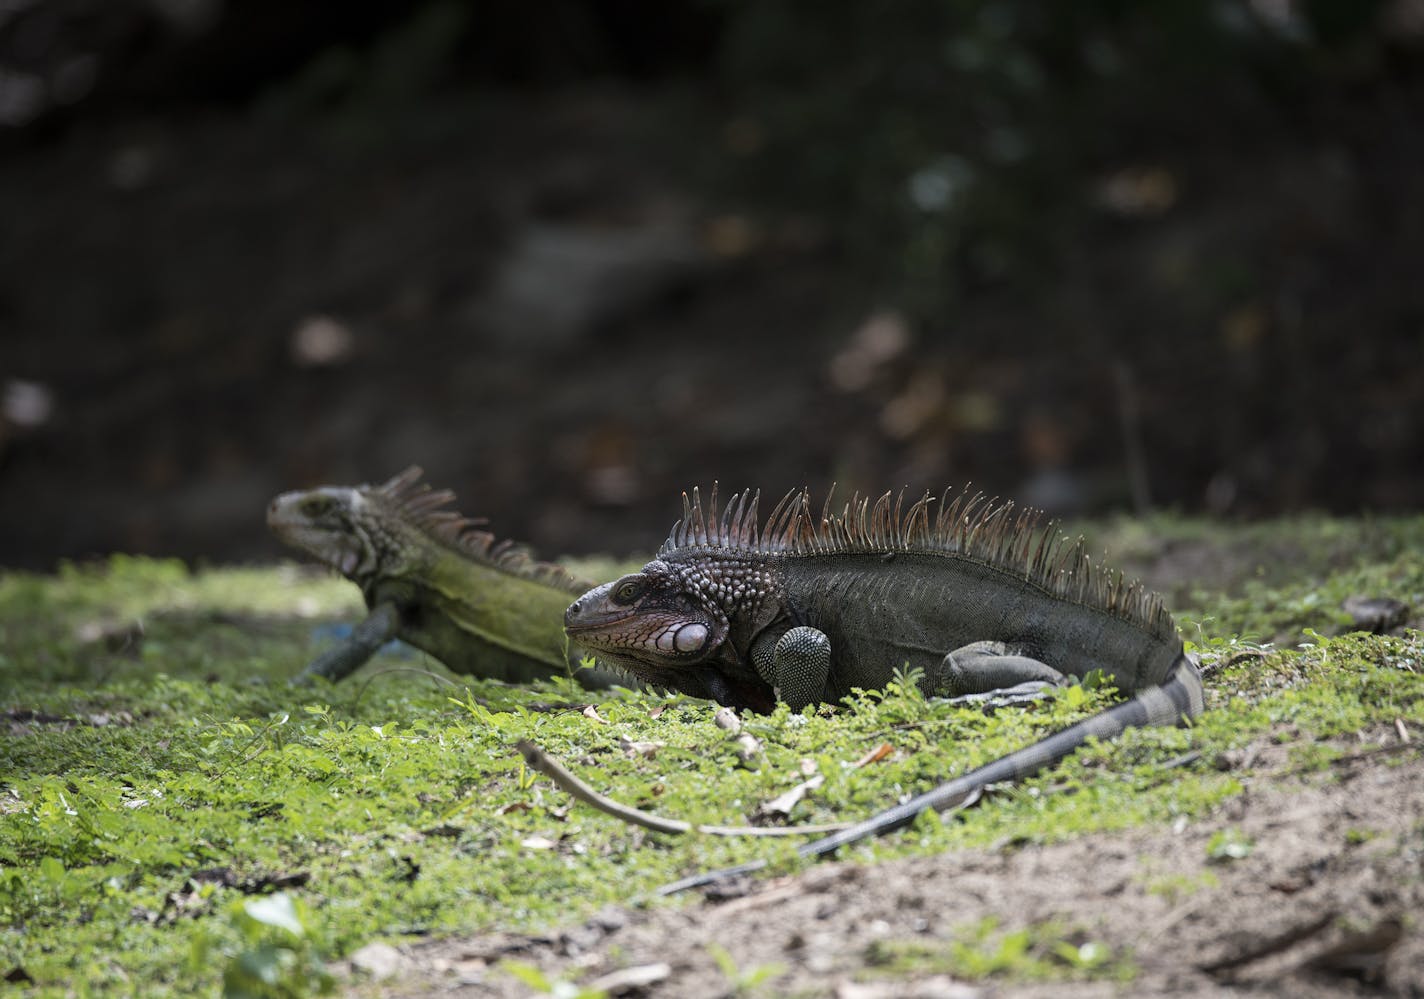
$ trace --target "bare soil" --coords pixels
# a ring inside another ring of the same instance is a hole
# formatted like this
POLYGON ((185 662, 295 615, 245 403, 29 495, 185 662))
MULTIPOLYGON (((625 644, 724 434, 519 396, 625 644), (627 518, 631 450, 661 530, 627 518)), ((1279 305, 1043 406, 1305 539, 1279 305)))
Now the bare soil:
POLYGON ((742 973, 770 964, 785 968, 762 984, 762 994, 832 996, 844 999, 901 996, 1283 995, 1322 997, 1424 994, 1424 943, 1416 924, 1424 894, 1424 762, 1410 745, 1347 756, 1325 772, 1291 773, 1289 745, 1262 741, 1245 752, 1257 777, 1242 778, 1247 790, 1201 821, 1045 845, 1022 845, 865 865, 846 862, 822 864, 796 876, 742 883, 730 891, 683 906, 611 910, 540 935, 493 933, 402 947, 398 979, 380 991, 390 999, 433 994, 480 997, 527 995, 530 989, 497 965, 507 958, 534 965, 548 976, 590 985, 618 970, 667 964, 655 982, 613 987, 614 994, 656 997, 717 996, 736 994, 708 948, 724 947, 742 973), (965 983, 944 974, 892 975, 874 965, 875 945, 888 941, 943 942, 988 916, 1007 930, 1052 921, 1131 959, 1139 971, 1128 985, 1091 981, 965 983), (1216 864, 1208 860, 1208 843, 1223 826, 1237 830, 1254 845, 1247 857, 1216 864))

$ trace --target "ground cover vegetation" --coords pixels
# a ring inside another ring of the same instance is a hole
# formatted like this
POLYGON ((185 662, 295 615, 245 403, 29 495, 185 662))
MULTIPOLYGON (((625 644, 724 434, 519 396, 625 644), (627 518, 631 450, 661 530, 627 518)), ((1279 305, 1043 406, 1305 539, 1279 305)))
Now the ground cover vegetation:
MULTIPOLYGON (((524 766, 513 743, 529 738, 616 799, 670 817, 715 825, 800 825, 858 819, 906 794, 1015 748, 1110 702, 1112 691, 1073 686, 1034 706, 988 712, 927 700, 903 682, 819 710, 742 719, 761 747, 750 759, 702 701, 634 691, 592 695, 568 683, 516 688, 451 675, 410 650, 391 649, 343 685, 292 686, 288 681, 361 607, 353 586, 304 568, 191 568, 177 562, 116 557, 96 564, 0 576, 0 973, 32 994, 162 994, 303 995, 337 987, 364 946, 487 931, 539 932, 650 898, 657 886, 692 871, 762 856, 778 858, 772 874, 795 871, 792 839, 655 835, 584 807, 524 766), (790 803, 774 801, 818 774, 824 781, 790 803)), ((1184 634, 1210 666, 1208 712, 1193 728, 1140 731, 1085 750, 1038 779, 996 792, 960 815, 923 817, 908 831, 846 852, 857 864, 998 846, 1068 842, 1121 830, 1202 822, 1214 828, 1195 874, 1163 876, 1153 891, 1191 896, 1216 868, 1250 855, 1253 842, 1233 826, 1227 804, 1265 774, 1239 754, 1262 741, 1286 748, 1291 772, 1330 781, 1333 761, 1377 750, 1387 766, 1419 766, 1411 735, 1424 730, 1424 640, 1416 629, 1424 599, 1424 519, 1311 520, 1233 529, 1163 518, 1152 523, 1091 525, 1092 542, 1169 592, 1184 634), (1386 602, 1377 622, 1358 609, 1361 597, 1386 602)), ((1133 980, 1139 956, 1055 923, 975 920, 953 929, 950 944, 886 940, 865 951, 865 967, 879 975, 951 974, 964 980, 1133 980)), ((715 954, 729 993, 773 986, 784 968, 740 965, 734 948, 715 954)), ((511 960, 489 968, 490 981, 577 994, 563 976, 511 960)), ((1351 842, 1418 851, 1424 829, 1412 827, 1412 844, 1362 824, 1351 842)))

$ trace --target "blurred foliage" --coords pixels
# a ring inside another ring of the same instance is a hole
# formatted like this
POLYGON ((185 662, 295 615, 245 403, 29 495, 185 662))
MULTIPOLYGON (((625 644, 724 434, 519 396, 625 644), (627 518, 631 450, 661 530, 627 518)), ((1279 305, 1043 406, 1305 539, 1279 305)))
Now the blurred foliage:
MULTIPOLYGON (((1316 0, 1312 3, 1176 0, 1141 5, 1115 0, 1061 4, 1013 0, 806 3, 795 0, 729 0, 720 69, 737 114, 726 128, 725 145, 741 163, 735 174, 743 189, 782 211, 810 213, 836 226, 852 259, 923 314, 936 312, 978 284, 1028 275, 1073 253, 1077 224, 1094 205, 1094 184, 1103 171, 1127 166, 1145 151, 1166 154, 1206 133, 1273 115, 1318 83, 1381 68, 1385 41, 1375 34, 1384 5, 1376 0, 1316 0)), ((1172 178, 1146 176, 1144 190, 1128 193, 1139 210, 1154 212, 1173 200, 1172 178)))
POLYGON ((387 30, 367 49, 343 43, 322 50, 293 77, 286 80, 259 104, 260 111, 276 116, 311 115, 325 110, 404 111, 416 100, 429 92, 449 70, 450 57, 468 18, 468 10, 452 0, 441 0, 417 8, 409 19, 387 30))
MULTIPOLYGON (((146 101, 192 92, 191 62, 203 57, 213 78, 243 77, 267 120, 323 123, 336 139, 366 146, 390 138, 390 129, 443 87, 483 84, 541 86, 594 79, 682 78, 721 86, 734 112, 724 131, 725 170, 738 188, 779 212, 810 214, 831 225, 856 264, 924 316, 934 314, 976 285, 1032 273, 1070 254, 1102 171, 1131 165, 1125 158, 1195 143, 1213 128, 1237 137, 1325 82, 1387 70, 1391 0, 1169 0, 1150 5, 1111 0, 1049 5, 1025 0, 907 0, 901 3, 787 0, 713 0, 672 12, 658 4, 555 0, 540 17, 522 5, 430 0, 404 11, 371 9, 354 18, 334 5, 314 4, 299 15, 272 5, 205 1, 201 18, 166 28, 169 61, 143 72, 146 101), (254 71, 250 59, 210 58, 209 47, 270 49, 276 36, 292 54, 254 71)), ((10 91, 24 81, 59 102, 59 65, 72 48, 96 66, 84 92, 134 89, 120 68, 155 55, 93 37, 79 4, 53 0, 0 23, 0 68, 10 73, 10 91)), ((1172 177, 1158 177, 1158 189, 1137 192, 1151 210, 1173 200, 1172 177)), ((153 12, 135 3, 124 8, 133 35, 153 12)), ((688 144, 706 161, 706 136, 688 136, 688 144)))

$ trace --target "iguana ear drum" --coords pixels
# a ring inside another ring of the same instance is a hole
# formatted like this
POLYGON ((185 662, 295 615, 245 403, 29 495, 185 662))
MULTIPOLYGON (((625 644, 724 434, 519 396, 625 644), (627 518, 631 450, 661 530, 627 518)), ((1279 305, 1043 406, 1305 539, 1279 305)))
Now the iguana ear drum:
POLYGON ((706 646, 710 637, 710 631, 706 625, 699 623, 689 623, 675 629, 669 629, 658 636, 655 643, 658 650, 665 653, 696 653, 702 651, 706 646))

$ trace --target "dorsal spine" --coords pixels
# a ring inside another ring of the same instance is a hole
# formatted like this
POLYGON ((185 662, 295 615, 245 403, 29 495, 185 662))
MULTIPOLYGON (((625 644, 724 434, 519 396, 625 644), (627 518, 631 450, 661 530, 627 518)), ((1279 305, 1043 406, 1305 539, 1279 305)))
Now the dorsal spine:
POLYGON ((1016 575, 1062 599, 1089 606, 1137 624, 1156 637, 1175 637, 1176 628, 1159 595, 1119 573, 1094 563, 1085 551, 1083 538, 1070 539, 1059 532, 1057 522, 1041 523, 1041 512, 974 492, 946 489, 939 498, 927 492, 905 508, 906 493, 887 492, 877 498, 856 494, 835 513, 829 493, 817 518, 806 488, 784 494, 762 527, 758 514, 760 493, 748 490, 737 493, 720 510, 715 483, 705 511, 698 488, 683 494, 683 517, 673 527, 659 554, 690 548, 745 554, 795 557, 897 552, 958 555, 1016 575))

